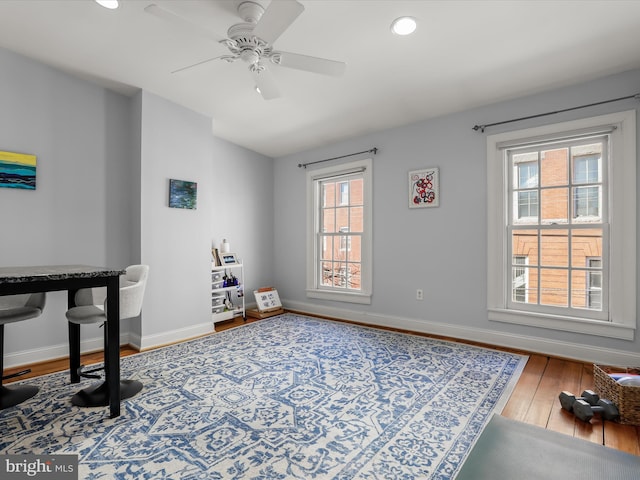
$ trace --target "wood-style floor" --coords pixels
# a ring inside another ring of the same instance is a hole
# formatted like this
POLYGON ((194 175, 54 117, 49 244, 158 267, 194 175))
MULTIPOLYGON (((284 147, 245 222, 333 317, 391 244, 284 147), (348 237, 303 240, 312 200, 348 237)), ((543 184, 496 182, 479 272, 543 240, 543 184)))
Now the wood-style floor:
MULTIPOLYGON (((529 359, 510 399, 503 410, 502 415, 511 419, 538 426, 640 456, 640 427, 624 425, 611 422, 603 422, 597 414, 590 423, 582 422, 569 413, 561 409, 558 398, 560 392, 566 390, 578 395, 584 390, 593 388, 593 368, 591 364, 502 348, 498 349, 529 355, 529 359)), ((68 358, 31 365, 32 373, 19 377, 20 380, 31 377, 61 371, 68 370, 68 358)), ((245 322, 239 317, 232 320, 216 324, 216 332, 236 327, 245 323, 259 320, 249 319, 245 322)), ((82 356, 82 363, 87 365, 102 361, 102 353, 98 352, 82 356)), ((128 355, 138 353, 134 348, 125 346, 121 348, 121 355, 128 355)), ((23 369, 25 367, 8 369, 3 373, 6 375, 23 369)))

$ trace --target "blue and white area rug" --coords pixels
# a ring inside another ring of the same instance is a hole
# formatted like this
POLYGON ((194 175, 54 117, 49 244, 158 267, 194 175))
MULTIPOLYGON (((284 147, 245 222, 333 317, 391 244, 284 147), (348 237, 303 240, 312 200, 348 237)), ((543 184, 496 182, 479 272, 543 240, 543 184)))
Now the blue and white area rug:
POLYGON ((472 346, 290 314, 285 314, 199 339, 122 359, 123 378, 138 378, 145 386, 141 393, 123 403, 122 416, 109 420, 107 408, 84 409, 72 406, 69 399, 79 386, 68 384, 68 372, 28 380, 40 386, 40 393, 20 406, 0 411, 0 454, 78 454, 80 463, 80 479, 417 479, 453 479, 475 441, 494 412, 500 412, 526 363, 526 357, 472 346))

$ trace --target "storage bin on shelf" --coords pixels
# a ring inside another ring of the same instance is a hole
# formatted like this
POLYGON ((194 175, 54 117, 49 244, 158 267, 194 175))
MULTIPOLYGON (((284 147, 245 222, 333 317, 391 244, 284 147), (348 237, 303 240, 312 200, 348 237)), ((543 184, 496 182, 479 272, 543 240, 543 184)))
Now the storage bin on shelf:
POLYGON ((219 271, 213 271, 212 274, 212 282, 218 282, 223 280, 223 272, 219 271))
POLYGON ((219 295, 216 295, 212 296, 212 307, 223 305, 225 300, 225 295, 223 294, 219 295))
POLYGON ((594 390, 601 398, 610 400, 616 405, 620 413, 620 423, 630 425, 640 425, 640 386, 622 385, 608 374, 627 373, 631 375, 640 375, 640 368, 630 367, 620 367, 594 364, 594 390))

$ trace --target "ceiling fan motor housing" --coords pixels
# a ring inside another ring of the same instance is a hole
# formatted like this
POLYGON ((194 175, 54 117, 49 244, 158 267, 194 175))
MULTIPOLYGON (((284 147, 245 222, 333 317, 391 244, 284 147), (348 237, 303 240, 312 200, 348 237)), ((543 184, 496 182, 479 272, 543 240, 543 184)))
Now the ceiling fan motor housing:
POLYGON ((234 56, 241 59, 246 63, 253 64, 257 62, 264 57, 269 57, 272 53, 272 48, 268 43, 253 35, 253 29, 255 25, 250 23, 240 23, 230 27, 227 34, 230 40, 224 40, 223 42, 229 49, 234 56))

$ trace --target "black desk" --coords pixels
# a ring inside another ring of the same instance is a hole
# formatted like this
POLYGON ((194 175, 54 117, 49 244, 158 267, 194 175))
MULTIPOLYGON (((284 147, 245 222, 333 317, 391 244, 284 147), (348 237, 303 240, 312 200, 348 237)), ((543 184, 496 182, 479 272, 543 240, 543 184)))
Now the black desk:
MULTIPOLYGON (((108 345, 115 345, 105 353, 105 366, 109 396, 110 418, 120 416, 120 374, 119 351, 119 332, 120 326, 119 315, 119 278, 126 270, 80 265, 59 265, 51 266, 0 267, 0 295, 7 295, 68 290, 68 308, 75 307, 75 294, 80 288, 107 287, 107 313, 108 317, 107 326, 108 345)), ((76 371, 80 365, 80 326, 69 322, 70 354, 70 364, 71 382, 76 383, 80 381, 76 371)))

